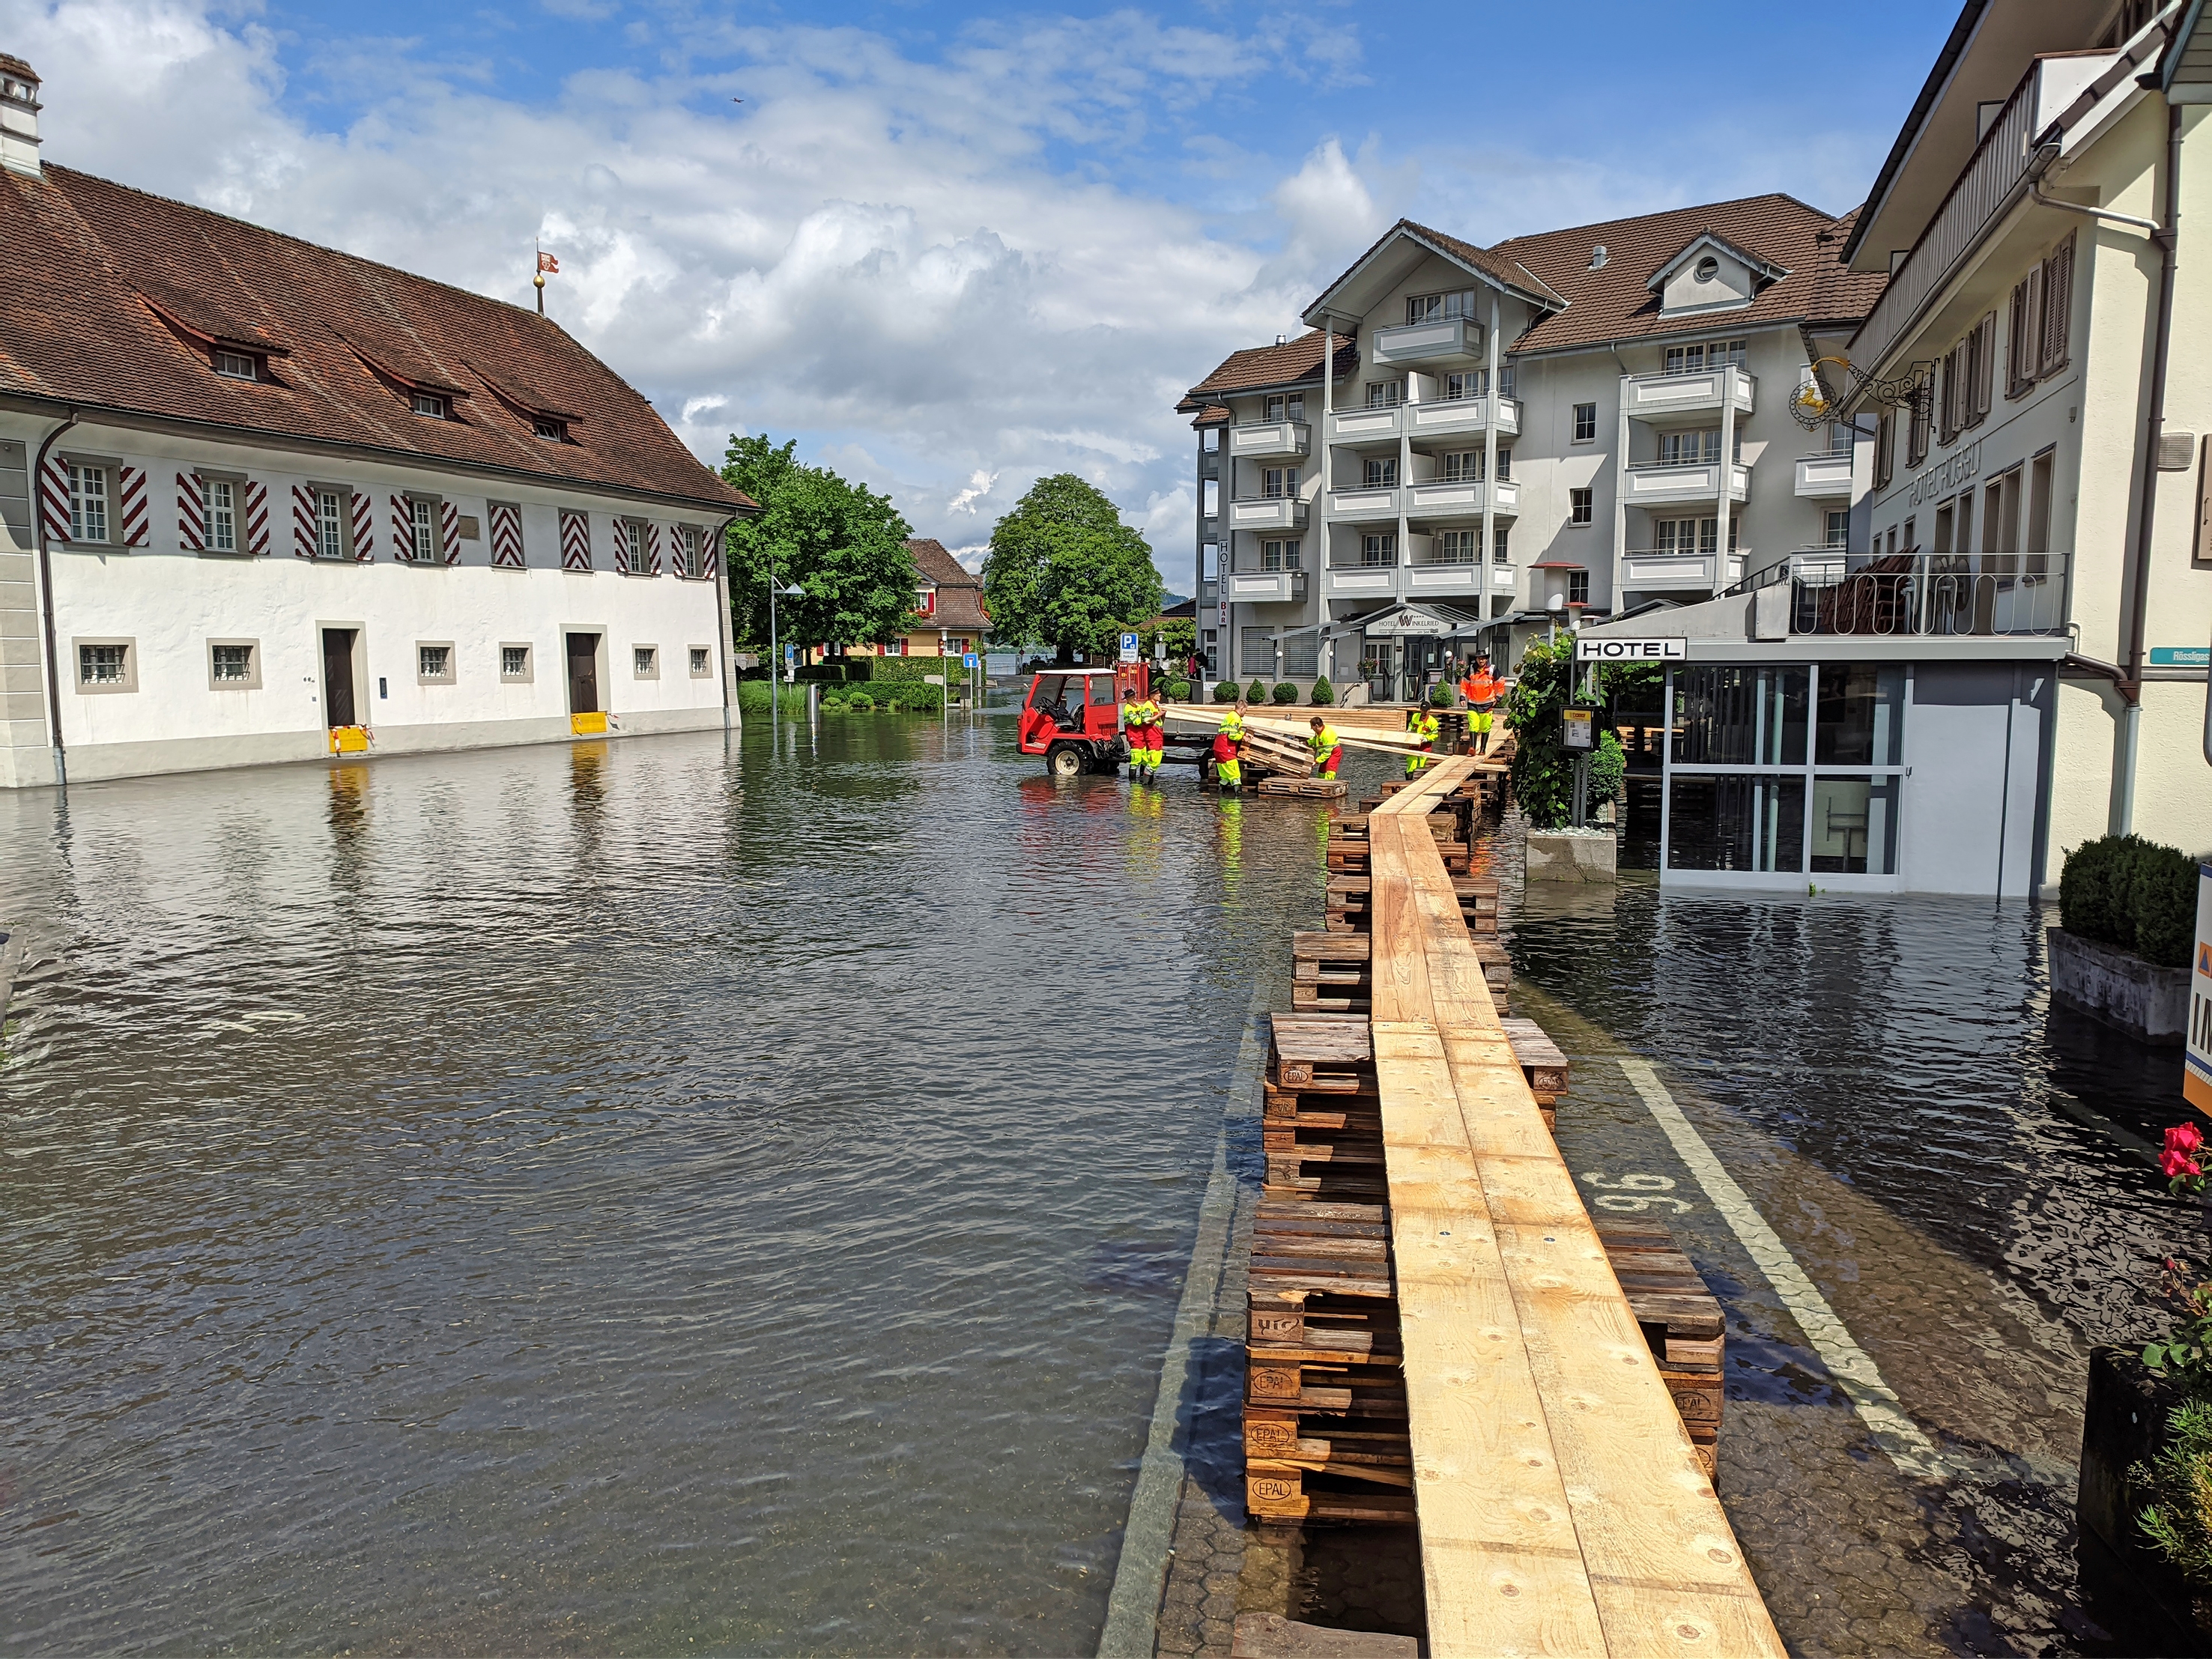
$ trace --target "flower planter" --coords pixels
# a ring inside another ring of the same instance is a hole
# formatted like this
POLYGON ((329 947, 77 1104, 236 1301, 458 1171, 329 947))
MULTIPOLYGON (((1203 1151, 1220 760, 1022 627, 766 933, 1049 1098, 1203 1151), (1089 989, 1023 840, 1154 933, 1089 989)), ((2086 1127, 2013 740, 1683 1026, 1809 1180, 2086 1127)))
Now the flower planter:
POLYGON ((2143 1368, 2137 1350, 2100 1346, 2091 1350, 2076 1510, 2082 1531, 2103 1547, 2102 1567, 2112 1583, 2091 1585, 2091 1553, 2084 1549, 2084 1590, 2104 1589, 2104 1600, 2130 1621, 2170 1626, 2172 1637, 2159 1644, 2160 1652, 2212 1654, 2212 1597, 2192 1589, 2140 1532, 2125 1474, 2130 1465, 2149 1459, 2164 1443, 2166 1412, 2181 1395, 2176 1385, 2153 1376, 2143 1368))
POLYGON ((2156 966, 2118 946, 2075 935, 2055 926, 2047 929, 2051 995, 2054 1002, 2088 1015, 2151 1046, 2180 1046, 2185 1041, 2189 1005, 2188 969, 2156 966))
POLYGON ((1526 836, 1526 880, 1531 883, 1553 882, 1577 884, 1611 884, 1617 879, 1618 840, 1612 830, 1529 830, 1526 836))

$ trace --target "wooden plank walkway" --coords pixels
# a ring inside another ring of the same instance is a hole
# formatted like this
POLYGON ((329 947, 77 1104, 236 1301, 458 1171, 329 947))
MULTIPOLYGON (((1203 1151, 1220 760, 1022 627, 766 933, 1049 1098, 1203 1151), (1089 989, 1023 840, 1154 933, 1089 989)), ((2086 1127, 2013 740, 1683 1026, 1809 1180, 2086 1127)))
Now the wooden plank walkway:
POLYGON ((1426 814, 1475 767, 1464 757, 1440 762, 1370 815, 1373 1027, 1431 1655, 1782 1656, 1785 1650, 1496 1012, 1426 814))

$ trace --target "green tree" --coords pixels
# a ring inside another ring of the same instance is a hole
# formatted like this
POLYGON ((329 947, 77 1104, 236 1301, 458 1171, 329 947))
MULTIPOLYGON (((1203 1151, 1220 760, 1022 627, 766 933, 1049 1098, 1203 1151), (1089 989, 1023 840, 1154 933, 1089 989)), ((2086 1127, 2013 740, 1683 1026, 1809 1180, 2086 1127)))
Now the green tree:
POLYGON ((901 630, 915 609, 918 580, 906 541, 911 528, 889 500, 830 471, 795 461, 795 439, 778 447, 764 434, 731 437, 721 476, 762 506, 760 517, 737 520, 728 533, 729 573, 734 620, 740 638, 761 643, 768 640, 769 581, 804 587, 806 596, 780 598, 775 604, 780 639, 801 645, 882 641, 901 630))
POLYGON ((1060 664, 1071 663, 1078 652, 1106 649, 1119 632, 1132 629, 1159 611, 1164 589, 1145 540, 1104 495, 1072 473, 1041 478, 994 527, 983 570, 985 599, 996 640, 1018 647, 1039 643, 1052 646, 1060 664))
POLYGON ((1155 642, 1159 635, 1164 633, 1166 642, 1165 661, 1179 665, 1188 661, 1196 650, 1197 632, 1194 622, 1188 618, 1176 617, 1169 620, 1160 627, 1144 632, 1140 639, 1140 653, 1149 659, 1155 656, 1155 642))

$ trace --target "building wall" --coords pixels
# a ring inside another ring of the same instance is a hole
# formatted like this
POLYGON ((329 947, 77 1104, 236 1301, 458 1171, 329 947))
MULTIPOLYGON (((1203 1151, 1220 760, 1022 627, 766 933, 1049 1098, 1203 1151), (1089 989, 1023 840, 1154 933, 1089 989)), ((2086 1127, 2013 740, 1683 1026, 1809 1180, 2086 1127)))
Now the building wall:
MULTIPOLYGON (((618 732, 714 727, 723 722, 730 658, 720 582, 673 575, 666 526, 684 521, 712 534, 720 518, 611 497, 393 467, 81 425, 60 446, 146 469, 149 520, 145 546, 52 545, 55 626, 62 672, 62 729, 72 781, 308 757, 327 750, 321 628, 356 628, 356 714, 382 751, 557 739, 570 735, 565 633, 599 632, 599 699, 618 732), (242 472, 266 490, 270 550, 263 556, 201 554, 185 546, 179 528, 176 473, 198 465, 242 472), (367 562, 312 560, 294 556, 293 486, 313 479, 370 493, 373 555, 367 562), (388 495, 409 489, 440 494, 479 527, 450 565, 399 562, 388 495), (630 575, 613 569, 613 519, 617 514, 662 524, 663 574, 630 575), (115 692, 80 684, 76 643, 86 640, 130 640, 136 687, 115 692), (219 689, 211 682, 210 641, 253 641, 258 686, 219 689), (489 501, 520 504, 525 567, 493 565, 489 501), (560 510, 588 511, 594 569, 562 568, 560 510), (420 684, 416 650, 424 642, 452 645, 453 683, 420 684), (528 680, 502 679, 500 648, 514 643, 532 648, 528 680), (638 676, 633 653, 640 645, 655 647, 654 673, 638 676), (708 652, 705 674, 691 673, 691 649, 708 652)), ((35 751, 17 742, 15 784, 51 781, 41 719, 35 751)), ((0 416, 0 441, 35 441, 52 424, 0 416)), ((8 586, 0 586, 0 639, 12 625, 8 586)))
POLYGON ((46 730, 48 716, 36 581, 36 565, 27 471, 30 453, 21 439, 0 436, 0 788, 50 781, 51 757, 46 730))

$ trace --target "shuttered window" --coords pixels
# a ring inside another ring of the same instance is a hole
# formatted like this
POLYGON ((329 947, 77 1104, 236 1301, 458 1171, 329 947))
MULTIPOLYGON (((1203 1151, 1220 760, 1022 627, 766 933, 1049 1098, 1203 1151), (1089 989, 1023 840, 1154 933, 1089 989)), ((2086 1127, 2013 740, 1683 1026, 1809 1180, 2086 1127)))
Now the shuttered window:
POLYGON ((2038 377, 2048 375, 2065 367, 2067 361, 2074 241, 2070 236, 2043 263, 2040 348, 2037 369, 2038 377))

